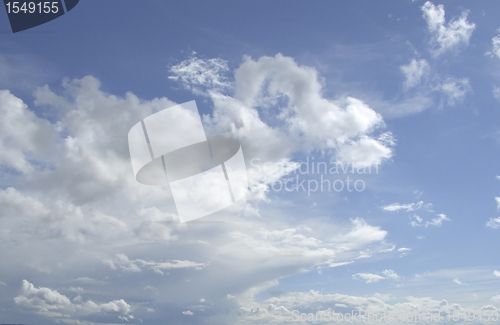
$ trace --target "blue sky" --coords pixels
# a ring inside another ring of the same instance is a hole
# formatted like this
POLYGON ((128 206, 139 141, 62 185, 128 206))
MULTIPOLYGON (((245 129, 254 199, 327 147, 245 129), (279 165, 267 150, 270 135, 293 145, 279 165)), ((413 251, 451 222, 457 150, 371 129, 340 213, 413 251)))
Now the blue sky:
POLYGON ((500 7, 494 1, 354 1, 243 1, 184 2, 83 0, 70 13, 43 25, 12 35, 6 13, 0 13, 0 263, 0 323, 55 324, 287 324, 296 309, 301 313, 352 312, 441 312, 443 323, 451 310, 497 313, 500 303, 500 262, 496 251, 500 228, 500 171, 497 166, 500 146, 500 7), (196 99, 207 135, 234 138, 243 146, 250 183, 246 197, 233 206, 195 222, 180 224, 169 186, 145 186, 134 180, 127 143, 127 131, 140 120, 164 108, 196 99), (324 162, 329 166, 371 167, 369 173, 301 173, 300 162, 324 162), (324 179, 346 185, 346 177, 363 185, 363 190, 309 190, 324 179), (306 184, 291 191, 279 190, 286 184, 306 184))

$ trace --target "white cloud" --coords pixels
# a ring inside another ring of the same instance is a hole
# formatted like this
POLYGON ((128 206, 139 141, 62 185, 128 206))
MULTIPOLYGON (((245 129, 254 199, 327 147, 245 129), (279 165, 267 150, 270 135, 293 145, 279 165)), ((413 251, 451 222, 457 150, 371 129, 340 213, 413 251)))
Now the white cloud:
POLYGON ((495 197, 495 200, 497 204, 497 209, 500 209, 500 197, 495 197))
POLYGON ((407 90, 416 86, 421 83, 422 79, 426 77, 429 73, 430 69, 428 64, 425 59, 418 60, 412 59, 412 61, 407 65, 400 66, 400 69, 403 73, 405 77, 404 88, 407 90))
MULTIPOLYGON (((359 319, 359 310, 375 314, 410 315, 424 311, 438 312, 445 315, 455 310, 463 312, 467 309, 456 303, 429 298, 407 297, 397 302, 389 303, 392 297, 378 294, 367 296, 357 296, 341 294, 327 294, 313 290, 306 292, 287 292, 265 300, 259 303, 243 303, 239 310, 242 315, 240 324, 282 324, 296 317, 296 312, 309 314, 321 316, 325 316, 334 312, 339 314, 358 313, 358 320, 348 321, 349 323, 358 324, 369 322, 368 318, 359 319)), ((404 321, 400 321, 396 319, 390 323, 400 325, 409 323, 404 321)), ((498 310, 491 306, 484 306, 479 309, 490 309, 498 310)), ((325 324, 329 321, 321 322, 318 317, 318 323, 325 324)))
POLYGON ((496 217, 498 218, 490 218, 490 219, 486 224, 486 226, 491 228, 494 229, 500 228, 500 217, 496 217))
POLYGON ((413 227, 424 227, 426 228, 430 226, 439 227, 442 225, 443 221, 452 221, 444 214, 438 214, 437 217, 427 221, 423 222, 423 218, 417 215, 412 216, 415 220, 411 221, 412 228, 413 227))
POLYGON ((490 53, 496 56, 496 57, 500 59, 500 35, 496 35, 498 36, 493 37, 491 42, 492 44, 492 53, 490 53))
POLYGON ((457 104, 462 103, 468 93, 472 91, 468 78, 462 78, 460 79, 452 77, 447 77, 445 81, 440 84, 434 89, 442 93, 446 100, 446 105, 450 106, 454 106, 457 104))
POLYGON ((463 285, 463 283, 457 278, 453 279, 453 281, 454 283, 459 285, 463 285))
POLYGON ((475 24, 467 21, 468 12, 465 10, 459 18, 454 18, 446 24, 444 6, 440 5, 436 6, 428 0, 421 8, 425 19, 432 37, 431 42, 431 53, 435 56, 440 55, 447 51, 456 49, 462 45, 468 45, 471 35, 475 28, 475 24))
MULTIPOLYGON (((208 82, 204 93, 211 98, 214 108, 212 116, 204 116, 205 127, 209 136, 224 136, 238 139, 245 149, 245 156, 248 160, 259 158, 263 163, 278 164, 290 158, 292 154, 301 151, 308 152, 316 150, 324 152, 338 161, 360 165, 378 165, 391 158, 393 154, 394 138, 389 131, 375 137, 373 133, 385 126, 382 117, 365 103, 358 99, 346 96, 336 100, 323 97, 323 84, 315 68, 299 66, 292 58, 278 54, 273 57, 264 56, 256 60, 246 57, 238 69, 234 73, 234 85, 225 76, 227 64, 219 59, 206 60, 191 58, 172 68, 173 79, 182 80, 184 87, 198 94, 197 87, 207 80, 217 80, 208 82), (223 93, 231 89, 235 92, 232 96, 223 93)), ((263 175, 252 175, 260 182, 249 184, 252 190, 249 199, 263 200, 269 185, 275 182, 275 178, 267 178, 263 175)), ((286 174, 274 175, 279 179, 286 174)))
POLYGON ((406 203, 408 204, 393 203, 382 207, 382 210, 392 212, 404 211, 407 212, 414 211, 422 209, 425 211, 430 212, 434 212, 432 209, 432 203, 424 203, 424 201, 419 201, 416 203, 406 203))
POLYGON ((79 293, 83 293, 85 290, 81 287, 71 287, 70 286, 69 291, 79 293))
POLYGON ((3 177, 11 177, 10 184, 29 181, 28 189, 15 186, 0 191, 0 216, 10 216, 3 219, 2 229, 18 229, 14 232, 3 230, 6 237, 15 240, 15 236, 28 233, 33 238, 62 236, 71 241, 82 242, 93 237, 109 240, 122 238, 125 232, 129 238, 140 241, 175 240, 170 231, 175 228, 173 203, 164 199, 170 196, 169 188, 138 186, 130 173, 131 168, 126 135, 130 126, 143 117, 174 104, 165 98, 142 101, 129 92, 124 99, 101 92, 99 81, 89 76, 79 80, 63 81, 66 96, 59 96, 45 86, 35 91, 35 104, 42 107, 49 106, 51 111, 56 113, 55 123, 36 117, 22 101, 6 91, 0 91, 0 110, 7 110, 1 123, 7 124, 0 128, 0 162, 3 177), (9 172, 5 167, 14 168, 25 175, 9 172), (106 198, 110 199, 108 208, 99 203, 106 198), (137 201, 142 202, 145 206, 135 206, 137 201), (116 205, 118 209, 108 209, 112 205, 116 205))
MULTIPOLYGON (((419 210, 423 213, 434 213, 431 203, 424 204, 423 200, 418 202, 406 204, 394 203, 386 206, 382 206, 382 210, 390 212, 397 212, 402 211, 407 212, 411 212, 419 210)), ((423 217, 414 213, 410 218, 410 225, 413 227, 424 227, 426 228, 430 226, 440 227, 444 221, 448 221, 452 220, 444 214, 438 214, 430 220, 424 221, 423 217)))
POLYGON ((379 138, 378 140, 365 136, 364 136, 356 141, 350 141, 338 147, 338 163, 349 162, 355 166, 380 165, 385 160, 389 159, 393 154, 393 150, 388 146, 379 138))
POLYGON ((414 217, 418 223, 421 223, 423 220, 420 216, 416 215, 414 215, 414 217))
POLYGON ((399 277, 396 272, 390 269, 389 269, 382 271, 382 275, 367 273, 358 273, 353 275, 352 277, 353 279, 362 280, 366 282, 367 284, 370 283, 374 283, 387 279, 395 280, 399 279, 399 277))
POLYGON ((185 311, 183 311, 182 314, 190 316, 194 315, 194 313, 189 310, 185 311))
POLYGON ((3 235, 11 240, 16 240, 19 235, 29 234, 33 239, 61 237, 71 242, 77 242, 82 243, 88 238, 93 236, 100 237, 104 236, 112 237, 128 227, 125 223, 114 217, 106 215, 98 211, 92 211, 86 215, 84 211, 80 207, 67 202, 55 199, 51 200, 42 193, 37 193, 44 202, 37 198, 34 198, 12 187, 5 190, 0 190, 0 200, 3 204, 0 207, 0 218, 3 217, 3 227, 8 229, 15 227, 19 230, 16 232, 5 231, 3 235))
POLYGON ((392 150, 388 144, 369 136, 373 131, 384 126, 382 117, 361 100, 350 97, 335 101, 322 97, 322 86, 317 72, 314 68, 300 66, 291 58, 279 54, 274 57, 262 57, 256 61, 246 56, 241 66, 235 71, 234 97, 226 96, 215 92, 211 93, 214 106, 213 118, 205 118, 210 133, 234 137, 241 141, 251 156, 272 162, 288 157, 291 153, 301 150, 325 150, 338 151, 340 157, 368 164, 380 163, 392 156, 392 150), (275 126, 271 127, 267 120, 269 110, 273 112, 275 126), (356 154, 361 148, 370 154, 363 156, 356 154))
POLYGON ((0 217, 18 217, 24 215, 33 216, 44 215, 48 213, 49 211, 42 202, 33 198, 23 194, 14 188, 10 187, 4 190, 0 190, 0 202, 1 206, 0 211, 0 217))
POLYGON ((500 277, 500 271, 494 270, 493 274, 497 277, 500 277))
POLYGON ((353 279, 360 279, 366 282, 367 283, 375 283, 380 281, 381 280, 385 279, 384 277, 379 275, 367 273, 357 273, 352 276, 353 279))
POLYGON ((364 219, 359 218, 350 219, 353 226, 350 232, 344 235, 340 235, 333 238, 333 241, 336 243, 341 244, 339 248, 348 249, 346 248, 353 249, 358 248, 370 243, 382 241, 385 237, 387 235, 387 231, 383 230, 379 227, 369 225, 364 219))
POLYGON ((35 104, 41 107, 49 107, 58 112, 56 124, 61 136, 57 167, 45 174, 38 175, 37 179, 38 183, 43 183, 47 190, 63 190, 69 200, 78 204, 88 203, 118 194, 124 194, 132 200, 141 199, 149 202, 159 197, 165 197, 165 191, 160 187, 138 187, 132 177, 123 177, 131 172, 130 159, 128 150, 127 135, 130 127, 146 116, 150 115, 175 103, 165 98, 159 98, 148 101, 142 101, 130 92, 123 98, 104 93, 100 88, 100 82, 93 77, 87 76, 78 80, 65 80, 63 84, 65 96, 60 96, 51 91, 47 86, 38 89, 35 93, 35 104))
POLYGON ((115 315, 129 315, 131 312, 131 306, 122 299, 110 301, 111 302, 98 304, 90 300, 84 302, 79 299, 70 300, 67 296, 61 294, 57 291, 44 287, 36 287, 26 280, 22 280, 21 293, 13 299, 17 305, 34 310, 40 314, 62 320, 65 318, 83 315, 110 314, 115 315))
MULTIPOLYGON (((21 107, 21 121, 35 130, 48 130, 55 138, 48 138, 47 148, 33 146, 37 139, 26 142, 26 152, 19 146, 5 148, 16 150, 25 174, 12 173, 7 176, 24 183, 13 182, 10 188, 0 190, 0 233, 2 240, 0 255, 7 269, 21 265, 49 281, 54 278, 74 286, 59 292, 45 287, 37 288, 27 281, 17 299, 18 305, 45 315, 56 321, 67 317, 84 323, 87 315, 109 314, 129 319, 131 307, 120 298, 139 294, 157 301, 159 305, 176 298, 175 307, 186 309, 191 303, 185 293, 193 284, 192 272, 203 269, 195 274, 198 288, 215 303, 223 291, 224 302, 227 293, 238 294, 263 282, 321 267, 336 267, 376 254, 391 254, 385 241, 388 232, 359 218, 341 221, 306 219, 308 226, 299 225, 287 215, 273 213, 271 219, 244 216, 247 209, 260 207, 247 201, 231 210, 223 211, 212 221, 209 216, 206 222, 179 225, 168 187, 143 186, 135 182, 131 168, 126 135, 130 127, 144 117, 175 104, 166 98, 142 100, 130 92, 122 97, 102 92, 98 79, 88 76, 78 80, 64 80, 62 96, 45 86, 35 92, 37 111, 50 110, 55 116, 49 121, 36 117, 16 96, 3 92, 2 104, 21 107), (86 293, 98 298, 101 293, 109 303, 99 303, 69 296, 86 293), (151 272, 172 274, 161 278, 151 276, 151 272), (213 281, 220 283, 215 289, 213 281), (52 149, 53 155, 45 155, 52 149)), ((205 117, 205 123, 214 135, 239 138, 250 157, 262 157, 262 162, 285 163, 288 167, 282 172, 259 174, 261 188, 253 193, 256 201, 271 200, 265 196, 266 186, 297 167, 290 153, 315 148, 337 156, 343 144, 364 146, 379 151, 358 159, 370 162, 384 160, 394 141, 388 132, 371 136, 371 132, 383 126, 382 118, 363 102, 353 98, 335 101, 322 98, 319 78, 314 69, 299 66, 290 58, 278 56, 260 61, 247 60, 245 74, 252 72, 248 66, 270 65, 276 73, 272 76, 258 69, 254 72, 275 80, 269 85, 293 99, 293 104, 271 105, 272 99, 261 100, 262 93, 255 95, 255 101, 280 109, 284 116, 282 122, 265 120, 265 107, 246 106, 241 100, 211 92, 215 108, 213 117, 205 117), (315 130, 315 124, 323 114, 329 117, 323 129, 315 130), (321 106, 313 113, 307 108, 317 102, 321 106)), ((253 78, 239 73, 237 84, 253 78)), ((2 168, 11 163, 1 160, 2 168)), ((8 136, 17 134, 11 129, 8 136)))
POLYGON ((231 87, 225 75, 229 70, 227 62, 219 58, 202 60, 192 56, 191 58, 171 67, 170 71, 173 75, 169 76, 169 79, 179 82, 181 85, 199 95, 206 95, 212 91, 223 91, 231 87))
POLYGON ((393 270, 389 269, 385 270, 381 273, 388 279, 399 279, 399 277, 393 270))
POLYGON ((432 226, 440 227, 441 226, 443 221, 450 221, 450 219, 444 214, 438 214, 437 216, 439 217, 435 218, 434 218, 430 221, 426 221, 425 227, 432 226))
POLYGON ((175 260, 164 262, 158 262, 139 259, 130 260, 125 254, 116 254, 115 259, 103 261, 113 269, 117 269, 118 267, 125 272, 141 272, 144 268, 150 269, 159 274, 164 275, 163 271, 167 270, 176 269, 189 269, 200 270, 206 267, 208 265, 204 263, 193 262, 186 260, 175 260))
POLYGON ((47 157, 51 157, 57 144, 57 140, 58 136, 54 127, 51 123, 44 119, 39 118, 31 111, 27 109, 27 105, 20 99, 11 94, 8 90, 0 90, 0 115, 3 117, 0 121, 0 165, 7 166, 24 174, 30 174, 44 165, 53 162, 53 158, 47 161, 47 157))
POLYGON ((422 207, 429 211, 432 206, 432 204, 424 204, 423 200, 416 203, 405 204, 393 203, 389 205, 381 207, 385 211, 393 212, 404 211, 408 212, 421 209, 422 207))
POLYGON ((172 235, 172 230, 171 223, 178 223, 178 217, 174 213, 168 212, 163 212, 157 207, 153 206, 142 208, 138 211, 138 215, 143 219, 141 223, 135 230, 135 234, 145 240, 155 241, 158 240, 163 240, 168 241, 178 239, 172 235))
POLYGON ((255 269, 260 269, 259 264, 267 261, 268 266, 279 267, 295 267, 298 265, 308 265, 311 267, 328 263, 338 256, 335 247, 332 243, 325 242, 306 234, 302 234, 303 230, 299 228, 291 228, 282 230, 272 230, 262 229, 253 234, 245 233, 239 231, 235 231, 228 234, 234 241, 233 245, 230 250, 224 249, 225 254, 229 253, 246 252, 245 259, 238 258, 238 260, 253 261, 255 269), (282 255, 282 259, 277 257, 282 255))
MULTIPOLYGON (((395 142, 389 131, 373 138, 370 133, 384 126, 382 117, 360 100, 348 97, 337 101, 328 100, 321 95, 322 86, 316 71, 311 68, 298 66, 293 59, 278 55, 274 57, 264 57, 255 62, 247 57, 235 75, 235 98, 220 94, 223 90, 231 88, 228 79, 222 75, 227 71, 227 63, 219 59, 203 60, 192 58, 172 68, 179 82, 194 91, 203 85, 207 86, 206 92, 214 102, 214 118, 204 117, 206 127, 211 135, 232 137, 240 140, 249 158, 258 157, 264 163, 279 164, 288 161, 290 168, 273 175, 256 175, 257 183, 253 184, 249 200, 264 200, 268 186, 294 169, 295 162, 290 161, 290 154, 302 150, 325 150, 340 160, 358 164, 380 164, 392 156, 395 142), (281 122, 274 126, 264 119, 262 109, 274 105, 278 108, 281 122), (288 103, 280 105, 275 98, 288 98, 288 103)), ((43 188, 46 193, 51 193, 51 201, 56 197, 67 204, 74 204, 77 212, 80 205, 100 201, 103 197, 126 196, 133 204, 137 201, 155 203, 156 207, 142 207, 140 213, 142 222, 132 230, 127 222, 121 225, 145 241, 154 239, 173 240, 169 223, 174 221, 175 216, 157 209, 160 200, 171 194, 168 188, 138 186, 132 177, 122 177, 131 173, 125 133, 137 121, 174 103, 165 98, 142 101, 130 92, 123 98, 101 92, 99 80, 88 76, 78 80, 64 80, 65 96, 59 96, 45 86, 35 91, 35 104, 42 107, 48 106, 58 115, 54 124, 36 117, 19 99, 5 91, 0 98, 0 106, 11 112, 20 112, 15 116, 11 114, 2 120, 8 124, 1 139, 13 139, 3 146, 0 163, 27 172, 51 163, 50 167, 35 175, 33 184, 43 188), (32 157, 43 159, 53 156, 51 160, 33 164, 32 157), (23 136, 14 133, 23 129, 23 136), (22 123, 23 128, 11 127, 22 123), (32 135, 26 137, 26 128, 32 135), (9 146, 16 143, 15 150, 9 146), (55 154, 46 154, 49 149, 55 154)), ((79 227, 86 227, 87 212, 81 211, 79 227)), ((75 240, 85 240, 84 231, 77 230, 75 240)), ((118 221, 113 215, 105 214, 108 221, 118 221)), ((248 213, 258 211, 250 205, 245 208, 248 213)), ((49 210, 51 205, 40 200, 49 210)), ((99 229, 94 227, 90 234, 99 229)))

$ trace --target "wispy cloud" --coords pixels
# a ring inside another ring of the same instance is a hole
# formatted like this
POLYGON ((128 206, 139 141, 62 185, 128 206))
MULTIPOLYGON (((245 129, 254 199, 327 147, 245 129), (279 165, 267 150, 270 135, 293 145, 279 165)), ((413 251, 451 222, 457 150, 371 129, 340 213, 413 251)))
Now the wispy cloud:
POLYGON ((448 221, 452 220, 445 215, 445 214, 438 214, 437 217, 427 221, 423 222, 423 219, 417 215, 413 216, 414 220, 412 221, 411 222, 412 227, 424 227, 426 228, 430 226, 439 227, 441 226, 444 221, 448 221))
POLYGON ((381 280, 385 279, 384 277, 376 274, 366 273, 357 273, 352 276, 353 279, 359 279, 364 281, 367 283, 375 283, 380 281, 381 280))
POLYGON ((407 212, 421 209, 422 208, 427 209, 425 210, 430 210, 432 206, 432 204, 424 204, 424 202, 422 201, 418 201, 420 202, 407 204, 393 203, 382 207, 382 210, 392 212, 405 211, 407 212))
POLYGON ((439 91, 445 96, 446 105, 450 106, 454 106, 457 104, 462 103, 468 93, 473 92, 469 82, 469 78, 461 78, 447 77, 444 81, 440 82, 435 88, 435 90, 439 91))
POLYGON ((429 32, 431 33, 431 53, 435 56, 441 55, 447 51, 456 49, 462 45, 468 45, 470 37, 475 28, 475 24, 467 21, 468 12, 465 10, 459 18, 454 18, 446 24, 444 6, 440 4, 441 5, 436 6, 428 0, 421 8, 423 12, 423 16, 427 23, 429 32))
POLYGON ((423 79, 429 74, 430 70, 429 63, 424 59, 417 60, 413 59, 408 65, 404 65, 400 66, 400 70, 401 70, 405 77, 404 86, 405 90, 412 88, 420 84, 423 79))
MULTIPOLYGON (((490 55, 493 57, 495 57, 496 56, 499 60, 500 58, 500 34, 498 35, 493 37, 491 41, 492 47, 491 51, 486 52, 485 54, 490 55)), ((500 32, 500 29, 499 30, 500 32)))
MULTIPOLYGON (((431 203, 424 204, 423 200, 418 202, 406 204, 395 203, 381 207, 383 211, 392 212, 397 212, 401 211, 406 212, 410 212, 419 211, 427 214, 434 213, 431 203)), ((430 226, 440 227, 444 221, 450 221, 451 219, 444 214, 437 214, 436 217, 426 221, 419 215, 414 214, 410 216, 410 225, 413 227, 424 227, 426 228, 430 226)))
POLYGON ((399 279, 399 277, 397 273, 390 269, 389 269, 382 271, 382 275, 369 273, 358 273, 353 275, 351 279, 361 280, 365 281, 367 284, 370 283, 374 283, 379 282, 379 281, 388 279, 395 280, 399 279))
POLYGON ((500 217, 496 217, 498 218, 490 218, 490 219, 486 224, 486 226, 491 228, 494 229, 500 228, 500 217))

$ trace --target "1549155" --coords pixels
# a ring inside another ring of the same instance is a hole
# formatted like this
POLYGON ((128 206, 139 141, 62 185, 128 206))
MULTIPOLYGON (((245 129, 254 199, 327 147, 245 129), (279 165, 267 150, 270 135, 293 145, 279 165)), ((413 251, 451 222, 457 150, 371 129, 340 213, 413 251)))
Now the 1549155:
POLYGON ((20 13, 22 14, 39 13, 43 13, 50 14, 48 13, 57 14, 59 9, 58 5, 58 1, 54 2, 37 2, 39 3, 31 2, 9 2, 5 3, 8 14, 12 13, 16 14, 20 13))

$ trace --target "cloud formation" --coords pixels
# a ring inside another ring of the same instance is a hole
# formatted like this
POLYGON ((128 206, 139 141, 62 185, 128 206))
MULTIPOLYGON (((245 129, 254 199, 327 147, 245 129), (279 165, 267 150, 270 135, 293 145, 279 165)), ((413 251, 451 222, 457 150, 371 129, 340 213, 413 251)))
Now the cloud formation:
POLYGON ((454 18, 446 24, 444 6, 440 4, 441 5, 436 6, 428 0, 421 8, 425 19, 427 23, 429 32, 431 33, 431 52, 434 56, 438 56, 448 51, 458 49, 459 47, 468 45, 471 35, 475 28, 475 24, 467 21, 468 12, 465 10, 459 18, 454 18))
MULTIPOLYGON (((331 100, 323 97, 320 78, 315 68, 299 66, 292 58, 278 54, 273 57, 264 56, 256 60, 246 57, 234 74, 234 95, 227 95, 219 87, 209 88, 205 91, 212 99, 214 107, 213 115, 204 119, 210 133, 237 138, 251 155, 271 162, 286 158, 296 151, 328 150, 342 160, 366 165, 380 164, 392 156, 393 151, 390 145, 376 137, 371 137, 371 133, 384 126, 382 117, 361 100, 349 96, 339 100, 331 100)), ((213 80, 218 84, 220 69, 216 67, 212 69, 207 60, 192 58, 171 68, 174 78, 180 78, 185 74, 179 72, 180 67, 188 66, 205 67, 200 78, 213 80)))
MULTIPOLYGON (((383 211, 392 212, 412 212, 420 210, 420 212, 427 214, 434 213, 431 203, 424 204, 423 200, 418 202, 406 204, 394 203, 385 206, 381 206, 383 211)), ((440 227, 444 221, 450 221, 452 220, 443 213, 435 215, 437 216, 429 220, 425 221, 420 215, 414 214, 410 216, 410 225, 413 227, 421 227, 428 228, 429 226, 440 227)))
MULTIPOLYGON (((144 186, 134 181, 127 144, 127 131, 144 117, 176 104, 167 98, 144 100, 131 93, 119 96, 103 92, 99 80, 91 76, 63 82, 63 90, 58 94, 45 85, 34 92, 38 112, 50 112, 50 120, 41 116, 8 91, 0 92, 0 108, 5 112, 4 127, 0 132, 2 177, 9 179, 9 186, 0 190, 0 232, 3 243, 0 258, 11 261, 4 271, 21 264, 30 270, 15 301, 18 307, 31 310, 53 321, 70 318, 80 323, 97 319, 103 322, 120 322, 162 312, 159 306, 175 310, 179 317, 197 316, 201 311, 199 296, 209 298, 220 310, 238 303, 226 298, 228 294, 255 299, 248 290, 290 275, 319 268, 333 268, 377 254, 397 254, 388 250, 387 231, 358 217, 336 221, 307 218, 308 226, 282 215, 270 212, 266 206, 260 211, 259 203, 271 201, 267 196, 267 186, 297 168, 298 164, 292 160, 292 153, 325 150, 335 159, 368 164, 381 163, 392 156, 395 141, 389 132, 376 133, 383 127, 383 119, 363 101, 349 97, 336 101, 323 98, 320 78, 314 69, 297 65, 293 59, 279 55, 255 60, 247 58, 236 72, 233 84, 227 87, 220 85, 229 80, 210 73, 200 76, 187 74, 180 84, 190 82, 213 101, 214 113, 204 117, 205 127, 214 135, 239 138, 251 157, 261 157, 263 162, 289 166, 275 172, 256 175, 258 181, 247 201, 221 212, 216 220, 185 225, 179 224, 168 187, 144 186), (72 285, 68 289, 37 287, 31 282, 55 277, 72 285), (201 292, 194 303, 186 293, 193 284, 201 292), (204 78, 219 78, 210 90, 202 87, 204 78), (281 118, 273 121, 265 110, 279 110, 281 118), (19 133, 20 125, 26 128, 25 135, 19 133), (81 298, 90 291, 92 300, 81 298), (246 92, 244 83, 254 85, 246 92), (232 96, 224 93, 237 88, 232 96), (194 315, 182 315, 189 310, 194 315)), ((198 65, 196 71, 201 73, 222 62, 214 61, 212 65, 198 65)))
POLYGON ((435 88, 444 94, 446 105, 450 106, 454 106, 459 103, 462 103, 468 93, 472 91, 468 78, 460 78, 448 77, 435 88))
POLYGON ((353 279, 362 280, 366 282, 364 283, 375 283, 380 281, 381 280, 390 279, 395 280, 399 279, 399 277, 396 272, 390 269, 389 269, 382 271, 382 275, 375 274, 369 273, 358 273, 353 275, 352 277, 353 279))
MULTIPOLYGON (((360 314, 368 313, 386 315, 392 314, 395 318, 389 323, 400 325, 409 323, 406 317, 399 319, 396 315, 414 315, 421 313, 422 320, 426 312, 429 320, 429 312, 441 314, 443 318, 455 311, 462 313, 469 309, 456 303, 429 298, 407 297, 401 300, 395 300, 393 296, 377 294, 365 296, 348 295, 339 293, 327 294, 314 290, 306 292, 287 292, 275 297, 271 297, 258 304, 256 303, 241 307, 240 324, 281 324, 295 320, 302 314, 306 313, 306 320, 323 324, 332 323, 325 316, 332 313, 345 315, 349 314, 346 323, 355 324, 365 324, 371 321, 366 317, 361 319, 360 314)), ((498 309, 491 305, 486 305, 479 308, 481 311, 498 312, 498 309)), ((457 323, 468 323, 461 318, 457 323)))
POLYGON ((432 206, 432 204, 425 204, 425 206, 423 201, 420 201, 416 203, 405 204, 393 203, 382 207, 383 210, 386 211, 392 212, 403 211, 409 212, 410 211, 418 210, 423 207, 429 210, 432 206))
POLYGON ((0 122, 0 165, 11 168, 26 175, 33 173, 38 167, 36 162, 43 164, 51 163, 44 157, 50 157, 57 143, 56 141, 58 137, 54 126, 50 124, 47 120, 39 118, 31 111, 27 107, 22 100, 16 97, 7 90, 0 90, 0 113, 3 117, 0 122))
POLYGON ((496 217, 498 218, 490 218, 488 222, 487 221, 486 226, 493 229, 497 229, 500 228, 500 217, 496 217))
POLYGON ((449 218, 444 214, 438 214, 436 218, 433 218, 430 220, 423 222, 423 220, 420 216, 416 215, 413 216, 414 221, 413 219, 410 223, 412 227, 424 227, 426 228, 430 226, 439 227, 442 225, 443 221, 448 221, 452 220, 449 218))
POLYGON ((230 84, 226 76, 226 74, 229 70, 227 62, 225 60, 218 58, 201 60, 191 56, 191 58, 171 67, 170 70, 173 74, 168 78, 175 81, 176 81, 184 87, 196 94, 201 95, 205 95, 209 92, 218 92, 226 90, 230 88, 230 84))
POLYGON ((496 35, 498 36, 494 36, 491 41, 492 47, 492 48, 491 52, 487 52, 487 54, 492 54, 490 55, 495 56, 500 59, 500 35, 496 35))
POLYGON ((417 86, 421 83, 422 79, 426 77, 429 74, 430 70, 429 66, 426 60, 422 59, 418 60, 413 59, 408 65, 404 65, 399 68, 405 76, 404 89, 407 90, 417 86))
POLYGON ((91 300, 83 301, 82 297, 78 296, 71 300, 66 296, 61 294, 57 291, 46 287, 36 287, 27 280, 23 280, 20 293, 14 300, 17 305, 33 310, 42 315, 50 317, 59 321, 63 321, 68 322, 68 318, 73 320, 70 323, 78 324, 77 317, 84 315, 95 315, 101 314, 114 315, 133 319, 131 307, 127 302, 122 299, 112 301, 105 303, 96 303, 91 300))
POLYGON ((125 272, 140 272, 144 269, 150 269, 159 274, 164 275, 164 270, 177 269, 187 269, 191 268, 196 270, 200 270, 208 266, 204 263, 199 263, 191 261, 183 260, 176 260, 164 262, 158 262, 139 259, 130 260, 125 254, 116 254, 115 258, 110 260, 103 261, 113 269, 119 268, 125 272))

